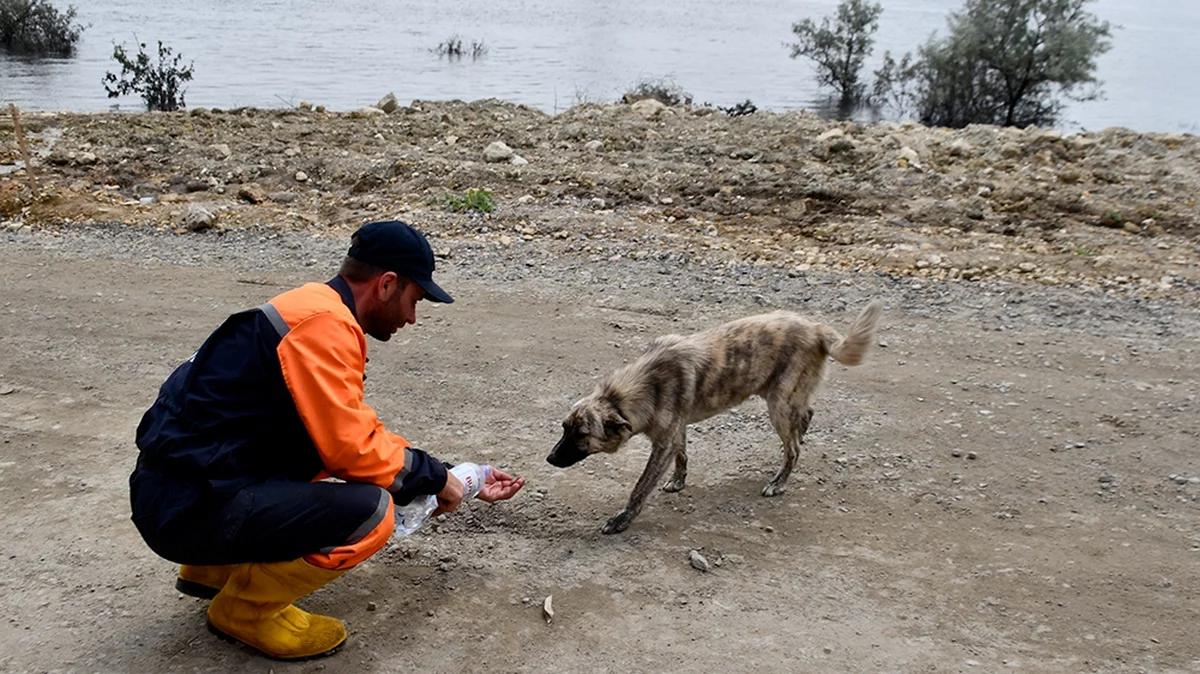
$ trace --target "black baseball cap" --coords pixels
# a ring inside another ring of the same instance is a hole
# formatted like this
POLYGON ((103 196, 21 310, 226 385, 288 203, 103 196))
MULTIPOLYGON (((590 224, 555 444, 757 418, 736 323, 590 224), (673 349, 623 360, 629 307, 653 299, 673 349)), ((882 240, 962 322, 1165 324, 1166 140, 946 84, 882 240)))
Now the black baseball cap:
POLYGON ((404 222, 395 220, 368 223, 359 228, 352 236, 348 256, 354 259, 411 279, 423 288, 428 299, 435 302, 452 303, 454 299, 432 280, 432 276, 435 266, 435 258, 430 244, 421 232, 404 222))

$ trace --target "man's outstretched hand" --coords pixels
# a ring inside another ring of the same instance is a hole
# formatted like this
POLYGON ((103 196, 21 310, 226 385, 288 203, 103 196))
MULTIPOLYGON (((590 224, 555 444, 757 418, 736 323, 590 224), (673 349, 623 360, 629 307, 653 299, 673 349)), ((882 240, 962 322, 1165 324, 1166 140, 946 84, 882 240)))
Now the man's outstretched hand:
POLYGON ((477 497, 486 502, 492 503, 509 499, 517 493, 525 484, 524 478, 520 477, 516 478, 493 466, 491 472, 477 497))

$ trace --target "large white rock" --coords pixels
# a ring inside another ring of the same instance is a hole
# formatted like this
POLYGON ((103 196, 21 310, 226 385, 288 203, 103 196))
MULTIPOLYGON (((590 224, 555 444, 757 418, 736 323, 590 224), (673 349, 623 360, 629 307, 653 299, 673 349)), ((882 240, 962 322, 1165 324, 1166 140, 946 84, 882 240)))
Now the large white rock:
POLYGON ((487 146, 484 151, 485 160, 489 162, 502 162, 511 160, 515 154, 513 150, 508 145, 501 141, 494 141, 487 146))

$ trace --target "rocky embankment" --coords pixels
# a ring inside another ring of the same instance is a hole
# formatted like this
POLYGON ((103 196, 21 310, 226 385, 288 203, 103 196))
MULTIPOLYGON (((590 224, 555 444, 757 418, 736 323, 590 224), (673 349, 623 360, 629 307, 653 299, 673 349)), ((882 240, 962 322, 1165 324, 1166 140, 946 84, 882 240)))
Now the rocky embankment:
POLYGON ((1195 301, 1200 283, 1200 140, 1189 134, 1149 134, 1117 129, 1075 134, 978 126, 955 131, 911 124, 830 122, 804 112, 730 117, 712 108, 668 108, 649 100, 629 105, 581 105, 555 116, 504 102, 416 102, 404 108, 390 101, 383 107, 338 114, 316 109, 193 109, 184 113, 128 114, 25 113, 22 118, 36 171, 24 172, 11 118, 0 122, 0 219, 8 229, 68 226, 87 222, 119 222, 187 233, 246 227, 316 230, 351 227, 367 220, 400 215, 440 237, 508 246, 520 239, 600 261, 616 257, 713 264, 755 262, 798 274, 824 267, 949 279, 999 279, 1195 301), (456 211, 447 199, 470 189, 489 190, 496 208, 491 212, 456 211))

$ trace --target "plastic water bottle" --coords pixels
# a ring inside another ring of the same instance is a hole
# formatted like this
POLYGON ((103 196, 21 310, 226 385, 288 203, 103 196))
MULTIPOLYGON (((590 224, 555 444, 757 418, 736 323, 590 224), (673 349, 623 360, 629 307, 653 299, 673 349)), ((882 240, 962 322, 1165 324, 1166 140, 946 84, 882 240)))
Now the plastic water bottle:
MULTIPOLYGON (((395 532, 397 536, 408 536, 417 531, 437 508, 438 503, 436 495, 416 498, 406 506, 395 506, 396 517, 395 532)), ((492 470, 491 466, 486 464, 460 463, 449 470, 460 480, 464 488, 464 501, 476 497, 483 487, 492 470)))

